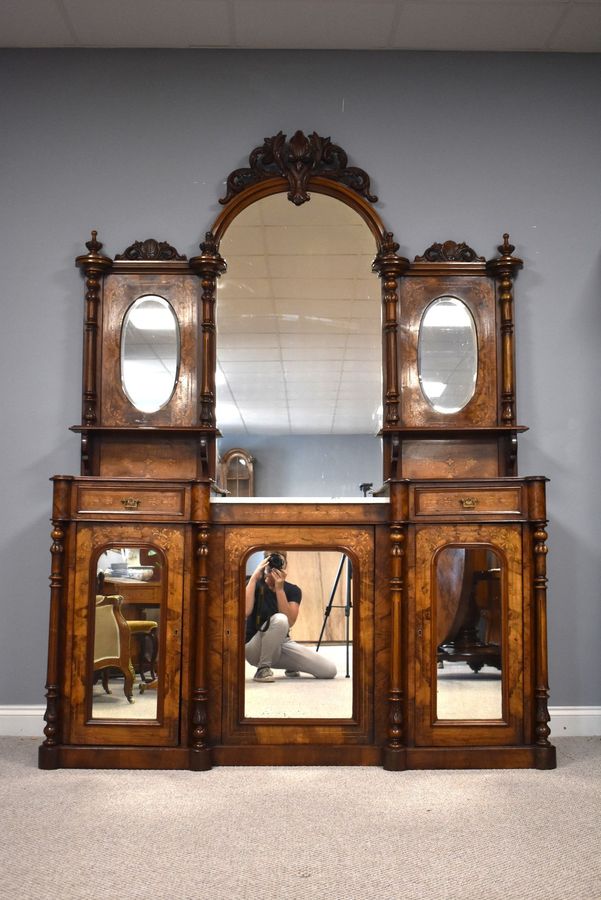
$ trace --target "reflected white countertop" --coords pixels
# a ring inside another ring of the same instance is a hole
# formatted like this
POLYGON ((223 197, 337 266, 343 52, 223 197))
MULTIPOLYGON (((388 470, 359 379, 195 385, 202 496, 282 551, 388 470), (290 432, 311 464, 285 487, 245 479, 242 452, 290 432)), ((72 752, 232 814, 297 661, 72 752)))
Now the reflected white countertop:
POLYGON ((388 504, 391 498, 385 497, 335 497, 331 498, 319 497, 232 497, 211 496, 211 503, 226 504, 230 503, 247 504, 267 504, 272 503, 285 504, 294 503, 317 504, 362 504, 366 505, 381 504, 388 504))

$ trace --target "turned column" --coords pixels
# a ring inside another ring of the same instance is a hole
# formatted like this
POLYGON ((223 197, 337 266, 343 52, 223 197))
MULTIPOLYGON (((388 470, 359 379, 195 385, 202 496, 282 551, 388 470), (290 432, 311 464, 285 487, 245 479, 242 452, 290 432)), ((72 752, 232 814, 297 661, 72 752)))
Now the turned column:
POLYGON ((537 756, 537 767, 542 769, 555 768, 556 751, 549 741, 550 729, 548 724, 550 720, 548 708, 549 689, 548 680, 547 627, 547 583, 546 566, 547 546, 545 488, 546 478, 542 477, 526 478, 529 494, 529 514, 532 520, 531 528, 533 547, 534 634, 535 668, 534 698, 535 702, 534 717, 534 737, 537 756))
POLYGON ((194 624, 192 632, 194 671, 191 704, 191 717, 190 768, 195 771, 203 771, 212 768, 210 749, 208 744, 207 711, 208 696, 207 677, 207 645, 209 582, 209 546, 210 490, 209 483, 196 483, 193 488, 193 518, 197 520, 195 528, 195 578, 194 589, 195 603, 194 624))
POLYGON ((515 247, 509 243, 509 234, 505 233, 503 237, 503 244, 498 247, 501 257, 487 261, 487 271, 498 281, 498 299, 500 307, 501 359, 501 406, 500 417, 502 425, 516 425, 515 358, 513 310, 513 282, 518 272, 523 266, 523 261, 512 256, 515 247))
POLYGON ((60 689, 59 681, 61 669, 61 629, 63 616, 64 590, 64 562, 66 527, 66 521, 68 517, 71 477, 53 477, 54 487, 52 526, 50 594, 49 631, 46 689, 46 710, 44 716, 45 726, 44 731, 45 739, 39 750, 39 767, 43 769, 56 769, 59 763, 57 749, 61 742, 60 689))
POLYGON ((392 232, 386 232, 381 242, 378 253, 371 268, 380 276, 382 284, 383 321, 383 397, 384 401, 383 420, 384 428, 398 426, 400 415, 400 398, 398 357, 399 307, 399 285, 400 277, 411 266, 407 259, 397 256, 399 245, 394 241, 392 232))
POLYGON ((217 278, 226 271, 227 265, 219 253, 216 240, 212 232, 206 232, 205 241, 200 244, 201 254, 190 259, 190 266, 201 279, 202 295, 201 329, 202 343, 202 360, 199 399, 199 408, 198 421, 202 425, 215 427, 215 392, 216 346, 215 306, 217 278))
POLYGON ((408 489, 407 484, 394 481, 391 485, 391 512, 390 539, 391 543, 390 584, 391 621, 390 640, 390 668, 388 702, 389 706, 387 740, 383 750, 382 764, 386 770, 398 771, 406 768, 406 757, 404 737, 403 705, 404 701, 403 690, 404 677, 403 666, 403 641, 404 583, 404 561, 406 550, 406 528, 403 521, 407 519, 408 489))
MULTIPOLYGON (((93 426, 98 424, 98 345, 99 315, 102 277, 112 267, 112 259, 100 254, 103 244, 97 240, 97 231, 91 231, 91 241, 85 242, 89 253, 76 257, 76 266, 83 270, 86 279, 83 364, 82 421, 82 426, 93 426)), ((90 473, 88 438, 85 432, 82 436, 81 461, 81 473, 86 476, 90 473)))

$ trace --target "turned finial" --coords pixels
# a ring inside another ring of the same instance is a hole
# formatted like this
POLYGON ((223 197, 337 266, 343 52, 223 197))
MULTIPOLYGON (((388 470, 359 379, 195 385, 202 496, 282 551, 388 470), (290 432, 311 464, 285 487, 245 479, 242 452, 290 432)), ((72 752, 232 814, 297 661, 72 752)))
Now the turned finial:
POLYGON ((101 242, 97 241, 97 231, 92 229, 91 234, 91 240, 85 244, 89 251, 93 254, 97 254, 103 246, 101 242))
POLYGON ((509 233, 503 233, 503 244, 497 247, 502 256, 506 257, 510 257, 513 253, 516 247, 509 242, 509 233))

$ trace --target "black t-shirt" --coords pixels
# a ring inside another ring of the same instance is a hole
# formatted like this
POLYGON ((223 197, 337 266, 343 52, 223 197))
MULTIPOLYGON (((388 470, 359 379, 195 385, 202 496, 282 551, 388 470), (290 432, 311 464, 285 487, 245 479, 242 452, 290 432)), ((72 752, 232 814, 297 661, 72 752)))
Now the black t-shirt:
MULTIPOLYGON (((256 584, 253 610, 246 620, 245 642, 249 641, 266 621, 279 611, 275 592, 271 590, 263 578, 256 584)), ((297 585, 284 581, 284 591, 288 602, 301 603, 302 595, 301 589, 297 585)))

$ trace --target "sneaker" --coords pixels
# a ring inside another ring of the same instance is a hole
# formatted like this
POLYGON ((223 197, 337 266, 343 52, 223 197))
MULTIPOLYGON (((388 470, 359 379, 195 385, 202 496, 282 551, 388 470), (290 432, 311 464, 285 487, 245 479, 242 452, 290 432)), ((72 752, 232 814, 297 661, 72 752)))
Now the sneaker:
POLYGON ((285 676, 288 678, 299 678, 300 676, 300 672, 296 670, 285 670, 285 676))
POLYGON ((268 666, 263 666, 257 670, 254 676, 254 680, 262 682, 274 682, 275 680, 272 670, 268 666))

